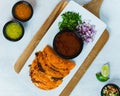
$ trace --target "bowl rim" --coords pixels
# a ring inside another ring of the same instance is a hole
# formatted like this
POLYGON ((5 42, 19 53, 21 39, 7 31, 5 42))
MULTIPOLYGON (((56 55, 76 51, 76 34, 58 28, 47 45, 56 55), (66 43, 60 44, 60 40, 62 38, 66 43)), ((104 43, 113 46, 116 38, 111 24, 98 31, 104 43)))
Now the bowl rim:
POLYGON ((104 85, 102 89, 101 90, 101 96, 103 96, 103 90, 106 86, 111 85, 118 89, 119 93, 119 96, 120 96, 120 88, 117 84, 111 83, 107 83, 109 84, 104 85))
POLYGON ((75 30, 74 31, 72 30, 61 30, 63 31, 59 31, 55 36, 53 42, 53 48, 57 54, 61 57, 65 59, 72 59, 78 56, 82 51, 84 44, 84 43, 80 35, 79 36, 75 30), (74 34, 75 34, 75 36, 79 39, 81 46, 79 50, 80 51, 75 54, 71 56, 66 56, 62 54, 58 51, 56 47, 55 40, 57 37, 59 35, 63 33, 66 32, 70 32, 74 34))
POLYGON ((31 4, 27 1, 19 1, 15 3, 12 8, 12 14, 14 18, 22 22, 25 22, 31 19, 33 15, 33 8, 31 4), (20 4, 25 4, 29 6, 31 10, 32 13, 31 13, 30 17, 26 19, 22 19, 18 18, 17 17, 15 14, 15 12, 14 12, 17 5, 19 5, 20 4))
POLYGON ((10 20, 12 21, 9 21, 4 25, 3 30, 3 34, 5 38, 11 41, 17 41, 21 39, 23 37, 24 33, 24 28, 22 24, 18 21, 14 20, 10 20), (20 25, 22 29, 22 34, 19 38, 15 39, 9 38, 7 35, 5 30, 7 25, 11 23, 16 23, 20 25))

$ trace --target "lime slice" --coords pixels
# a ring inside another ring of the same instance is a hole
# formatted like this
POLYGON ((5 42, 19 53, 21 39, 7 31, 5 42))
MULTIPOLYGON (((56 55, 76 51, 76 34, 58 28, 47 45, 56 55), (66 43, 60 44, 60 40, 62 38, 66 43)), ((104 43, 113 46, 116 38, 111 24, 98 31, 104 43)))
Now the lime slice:
POLYGON ((110 70, 109 63, 107 63, 103 65, 101 69, 101 75, 104 77, 109 77, 110 70))
POLYGON ((110 78, 108 77, 104 77, 101 73, 101 72, 97 73, 96 72, 96 77, 99 81, 104 82, 108 80, 110 78))

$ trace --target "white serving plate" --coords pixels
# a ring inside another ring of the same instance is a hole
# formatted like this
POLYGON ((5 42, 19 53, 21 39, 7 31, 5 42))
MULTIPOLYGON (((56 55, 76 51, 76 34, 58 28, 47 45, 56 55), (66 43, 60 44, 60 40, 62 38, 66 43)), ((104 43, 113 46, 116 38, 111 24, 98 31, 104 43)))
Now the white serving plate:
POLYGON ((84 61, 96 43, 102 34, 106 27, 106 24, 99 19, 94 15, 84 8, 75 2, 74 1, 70 1, 68 4, 57 18, 49 29, 46 34, 42 39, 41 41, 35 49, 28 60, 27 61, 25 65, 20 74, 21 81, 27 86, 36 94, 34 95, 41 96, 59 96, 59 95, 71 79, 81 65, 84 61), (35 57, 35 53, 40 50, 44 50, 42 49, 47 45, 53 46, 53 41, 54 37, 57 33, 58 31, 59 33, 58 22, 62 21, 61 14, 68 11, 73 11, 78 13, 82 16, 82 20, 87 19, 87 20, 91 20, 91 24, 94 24, 96 27, 95 28, 97 32, 95 36, 94 41, 84 45, 84 47, 80 55, 77 57, 73 59, 75 61, 76 65, 74 69, 69 73, 69 75, 64 78, 62 83, 58 88, 48 91, 42 90, 38 88, 33 84, 29 75, 29 67, 28 67, 32 62, 35 57))

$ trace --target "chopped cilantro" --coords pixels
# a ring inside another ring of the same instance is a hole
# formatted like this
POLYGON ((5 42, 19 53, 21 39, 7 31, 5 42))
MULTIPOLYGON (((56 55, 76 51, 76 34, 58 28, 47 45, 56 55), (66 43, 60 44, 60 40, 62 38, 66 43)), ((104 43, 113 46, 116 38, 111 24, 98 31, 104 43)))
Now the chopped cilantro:
POLYGON ((61 15, 63 20, 61 21, 63 22, 59 22, 59 29, 62 30, 66 30, 64 29, 71 30, 76 30, 76 26, 80 23, 82 23, 81 16, 80 17, 79 13, 69 11, 67 12, 66 12, 61 15))

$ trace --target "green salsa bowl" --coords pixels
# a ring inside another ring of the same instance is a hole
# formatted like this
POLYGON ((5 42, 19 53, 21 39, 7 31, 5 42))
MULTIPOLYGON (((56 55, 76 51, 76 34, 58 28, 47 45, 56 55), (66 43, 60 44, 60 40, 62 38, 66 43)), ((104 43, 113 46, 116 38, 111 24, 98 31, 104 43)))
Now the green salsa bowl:
POLYGON ((3 34, 5 38, 11 41, 16 41, 20 40, 23 36, 24 34, 24 30, 23 26, 20 22, 16 21, 10 21, 6 23, 3 28, 3 34))

